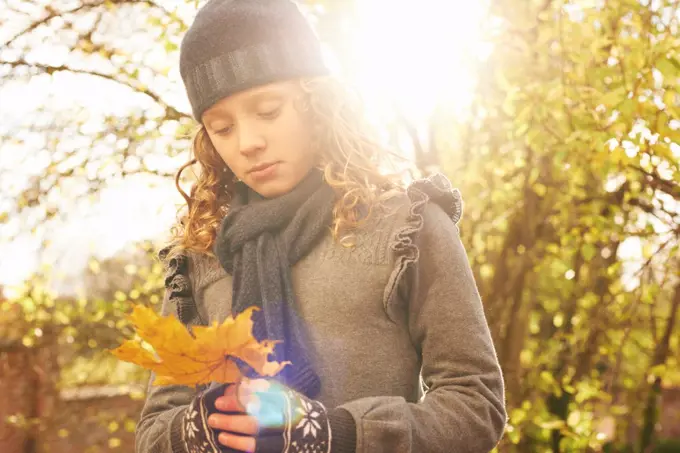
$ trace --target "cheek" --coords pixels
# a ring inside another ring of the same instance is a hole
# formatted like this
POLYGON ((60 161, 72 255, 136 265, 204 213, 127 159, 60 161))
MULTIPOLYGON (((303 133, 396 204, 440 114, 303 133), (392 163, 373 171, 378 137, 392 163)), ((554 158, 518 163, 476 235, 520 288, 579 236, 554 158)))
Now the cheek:
POLYGON ((291 152, 294 152, 298 160, 306 160, 307 157, 315 154, 315 148, 313 144, 312 131, 310 122, 304 117, 296 111, 294 115, 282 125, 282 131, 285 135, 286 148, 291 152))
POLYGON ((216 152, 219 157, 226 165, 232 168, 235 162, 235 154, 233 150, 234 146, 227 140, 222 139, 218 137, 211 138, 211 141, 216 152))

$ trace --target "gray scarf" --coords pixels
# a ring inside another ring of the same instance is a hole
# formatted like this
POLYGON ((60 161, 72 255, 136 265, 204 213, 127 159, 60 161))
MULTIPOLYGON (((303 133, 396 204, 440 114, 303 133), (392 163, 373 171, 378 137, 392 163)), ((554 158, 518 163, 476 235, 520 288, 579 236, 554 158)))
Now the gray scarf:
MULTIPOLYGON (((314 169, 292 191, 275 199, 265 199, 241 183, 228 212, 223 220, 217 236, 214 251, 224 269, 233 276, 232 314, 236 315, 252 305, 262 309, 254 313, 253 334, 257 340, 283 340, 275 348, 273 361, 289 361, 293 364, 286 367, 276 379, 310 398, 314 398, 320 391, 320 380, 312 364, 305 327, 298 314, 291 279, 291 267, 309 252, 322 237, 331 223, 335 195, 333 189, 324 182, 320 171, 314 169)), ((253 370, 245 371, 254 376, 253 370)))

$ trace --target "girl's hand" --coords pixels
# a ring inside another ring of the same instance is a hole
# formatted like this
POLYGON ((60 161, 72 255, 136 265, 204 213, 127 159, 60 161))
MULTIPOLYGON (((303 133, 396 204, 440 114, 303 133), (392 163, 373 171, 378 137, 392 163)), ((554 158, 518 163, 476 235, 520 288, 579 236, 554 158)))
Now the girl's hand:
POLYGON ((222 445, 238 451, 263 453, 279 453, 285 450, 287 445, 293 445, 297 448, 289 451, 316 451, 327 452, 330 448, 330 426, 326 410, 320 402, 312 400, 277 382, 257 379, 242 382, 238 385, 230 386, 223 395, 215 399, 215 408, 220 411, 230 413, 214 413, 209 416, 208 421, 209 426, 218 433, 218 442, 222 445), (289 435, 284 439, 284 432, 289 435))
MULTIPOLYGON (((257 437, 261 430, 267 426, 261 427, 257 415, 260 415, 259 419, 266 422, 260 413, 260 400, 256 392, 266 392, 271 388, 268 381, 261 379, 243 381, 237 385, 229 386, 225 391, 224 395, 215 400, 215 407, 222 412, 236 412, 240 414, 230 414, 222 413, 212 414, 208 419, 209 426, 215 430, 228 431, 219 433, 218 440, 222 445, 239 451, 254 452, 257 445, 257 437)), ((283 413, 278 418, 283 419, 283 413)), ((275 409, 270 407, 269 411, 275 409)))

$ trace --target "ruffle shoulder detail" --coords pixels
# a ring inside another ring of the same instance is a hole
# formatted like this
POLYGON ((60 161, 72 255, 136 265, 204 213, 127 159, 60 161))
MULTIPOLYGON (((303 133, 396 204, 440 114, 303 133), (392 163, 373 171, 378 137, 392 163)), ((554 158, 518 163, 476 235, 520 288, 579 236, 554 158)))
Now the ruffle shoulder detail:
POLYGON ((409 205, 405 221, 398 227, 389 244, 391 251, 396 258, 394 268, 388 279, 383 298, 384 307, 389 317, 394 320, 394 303, 400 285, 408 269, 418 262, 420 251, 416 243, 417 236, 423 228, 425 223, 424 213, 428 203, 433 202, 443 209, 454 224, 458 223, 462 216, 463 210, 463 200, 458 189, 453 188, 449 180, 441 172, 425 178, 417 180, 411 183, 406 190, 409 205))
POLYGON ((197 317, 197 308, 193 296, 191 280, 189 274, 189 257, 187 253, 183 251, 169 259, 170 245, 160 250, 158 257, 163 265, 165 280, 164 278, 165 289, 168 293, 167 297, 170 305, 175 307, 178 319, 185 325, 195 321, 197 317))

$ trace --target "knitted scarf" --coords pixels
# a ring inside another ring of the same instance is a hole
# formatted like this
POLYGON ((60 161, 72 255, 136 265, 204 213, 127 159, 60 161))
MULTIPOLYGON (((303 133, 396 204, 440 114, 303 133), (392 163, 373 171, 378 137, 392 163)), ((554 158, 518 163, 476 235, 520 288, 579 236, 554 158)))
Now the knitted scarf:
MULTIPOLYGON (((291 279, 291 267, 309 252, 326 231, 332 220, 332 210, 335 197, 333 189, 324 182, 320 171, 314 169, 293 190, 277 198, 265 199, 241 183, 218 232, 214 251, 224 269, 233 276, 232 313, 236 315, 251 306, 260 307, 253 315, 253 334, 257 340, 282 340, 275 346, 273 361, 291 361, 276 379, 312 399, 320 391, 320 380, 312 364, 305 328, 298 314, 291 279)), ((254 373, 246 368, 246 375, 254 373)))

